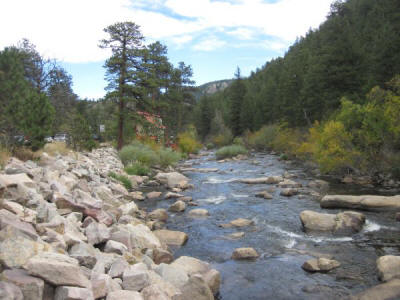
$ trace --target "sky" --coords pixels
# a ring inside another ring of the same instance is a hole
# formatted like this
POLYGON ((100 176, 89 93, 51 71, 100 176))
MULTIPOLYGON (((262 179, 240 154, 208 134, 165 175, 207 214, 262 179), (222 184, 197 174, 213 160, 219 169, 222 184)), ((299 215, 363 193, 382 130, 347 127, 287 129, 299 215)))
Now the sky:
POLYGON ((11 45, 15 45, 23 38, 27 38, 35 45, 42 56, 55 59, 72 75, 74 92, 82 98, 96 99, 105 96, 104 62, 110 55, 109 50, 98 48, 99 40, 107 37, 103 31, 105 27, 117 22, 132 21, 139 25, 147 44, 159 41, 168 47, 168 59, 176 66, 181 60, 192 67, 197 85, 216 80, 233 78, 236 67, 240 67, 242 75, 247 76, 270 60, 283 55, 298 37, 305 35, 310 28, 315 29, 326 19, 332 0, 0 0, 0 49, 11 45))

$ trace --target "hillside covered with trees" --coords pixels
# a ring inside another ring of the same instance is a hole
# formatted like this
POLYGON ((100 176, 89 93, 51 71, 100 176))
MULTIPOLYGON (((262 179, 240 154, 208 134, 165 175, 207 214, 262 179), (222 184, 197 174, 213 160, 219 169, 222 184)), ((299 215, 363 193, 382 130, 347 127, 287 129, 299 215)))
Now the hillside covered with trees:
POLYGON ((400 2, 393 0, 349 0, 334 2, 326 21, 316 30, 311 30, 292 45, 284 56, 271 60, 247 78, 240 78, 240 72, 236 73, 236 81, 228 88, 219 94, 203 97, 199 102, 195 116, 197 128, 203 139, 211 141, 217 137, 217 141, 221 140, 221 135, 251 137, 251 132, 256 132, 259 136, 264 134, 264 147, 274 148, 273 137, 277 135, 281 138, 285 137, 286 142, 274 143, 281 145, 280 150, 299 157, 306 153, 323 166, 327 171, 362 170, 370 173, 392 164, 399 159, 400 137, 398 133, 398 117, 400 112, 399 91, 399 81, 397 75, 400 71, 400 2), (371 162, 372 157, 375 167, 371 162), (381 163, 385 166, 377 166, 381 163))

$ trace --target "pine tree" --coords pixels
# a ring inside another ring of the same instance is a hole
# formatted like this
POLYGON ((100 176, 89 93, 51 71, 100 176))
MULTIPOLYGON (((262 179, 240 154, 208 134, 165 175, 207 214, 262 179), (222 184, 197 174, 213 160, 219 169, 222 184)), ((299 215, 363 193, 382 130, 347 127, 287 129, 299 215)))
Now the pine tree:
POLYGON ((106 77, 109 83, 107 88, 109 98, 116 99, 118 106, 118 143, 117 148, 122 149, 124 142, 124 131, 125 121, 128 109, 134 110, 138 101, 142 99, 143 91, 140 82, 144 80, 140 76, 140 68, 142 63, 143 49, 142 43, 144 38, 141 32, 139 26, 132 22, 123 22, 111 25, 103 30, 109 35, 109 38, 101 41, 99 46, 102 48, 110 48, 112 51, 112 56, 106 61, 105 66, 107 70, 106 77))
POLYGON ((240 69, 238 66, 235 75, 236 79, 231 86, 230 93, 231 91, 230 98, 230 113, 231 117, 230 121, 230 125, 232 132, 235 137, 240 135, 243 131, 241 117, 244 99, 246 92, 246 88, 240 74, 240 69))

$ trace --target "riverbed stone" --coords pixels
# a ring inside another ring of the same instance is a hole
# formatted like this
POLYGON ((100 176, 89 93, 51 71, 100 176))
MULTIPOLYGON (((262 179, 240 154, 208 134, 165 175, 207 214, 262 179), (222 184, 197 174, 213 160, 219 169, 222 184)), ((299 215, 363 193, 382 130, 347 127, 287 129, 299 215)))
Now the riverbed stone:
POLYGON ((8 282, 14 284, 19 287, 23 295, 24 299, 38 300, 42 300, 43 296, 44 285, 44 281, 39 278, 31 276, 24 270, 20 269, 12 269, 6 270, 0 275, 0 280, 8 282))
POLYGON ((169 207, 168 210, 174 212, 181 212, 185 210, 186 209, 186 205, 184 201, 178 200, 169 207))
POLYGON ((344 208, 357 209, 371 211, 400 211, 400 195, 392 196, 387 196, 365 195, 360 196, 340 195, 327 195, 322 198, 320 204, 322 208, 344 208))
POLYGON ((88 287, 90 284, 89 280, 85 277, 80 268, 77 260, 65 255, 53 253, 41 253, 31 258, 24 267, 31 275, 39 277, 56 286, 62 286, 64 285, 82 287, 88 287))
POLYGON ((178 288, 180 288, 186 284, 189 279, 188 273, 182 268, 181 267, 176 265, 177 264, 170 264, 170 265, 162 263, 163 264, 161 264, 154 268, 154 270, 157 274, 161 276, 162 279, 170 283, 178 288))
POLYGON ((78 260, 80 264, 81 265, 87 267, 91 270, 93 268, 97 261, 95 248, 91 245, 83 242, 73 245, 69 251, 69 256, 78 260))
POLYGON ((305 271, 312 272, 327 272, 331 270, 340 266, 340 264, 338 261, 325 258, 314 258, 316 259, 311 259, 305 262, 302 266, 302 267, 305 271))
POLYGON ((292 180, 288 179, 284 179, 283 181, 278 183, 278 186, 281 188, 298 188, 302 187, 302 184, 292 180))
POLYGON ((232 259, 238 260, 245 259, 255 259, 259 257, 259 255, 255 249, 248 247, 246 248, 236 248, 232 254, 232 259))
POLYGON ((308 183, 307 186, 312 189, 315 190, 323 192, 327 191, 329 188, 329 184, 328 182, 323 180, 317 179, 318 180, 313 180, 308 183))
POLYGON ((174 258, 173 259, 173 255, 168 251, 163 249, 154 249, 153 252, 153 260, 155 264, 159 264, 164 263, 168 264, 172 262, 174 258))
POLYGON ((177 192, 170 192, 166 193, 165 197, 166 199, 177 198, 183 197, 185 195, 179 194, 178 190, 177 192))
POLYGON ((129 268, 129 264, 128 263, 125 259, 121 258, 117 259, 112 263, 110 268, 107 274, 113 278, 122 278, 124 271, 129 268))
POLYGON ((148 286, 141 291, 141 295, 143 296, 144 300, 169 300, 171 299, 163 290, 159 285, 155 284, 152 284, 148 286))
POLYGON ((185 244, 188 239, 188 235, 184 232, 162 229, 160 230, 156 230, 153 232, 156 237, 163 243, 170 245, 181 246, 185 244))
POLYGON ((376 262, 378 271, 378 277, 381 281, 385 281, 386 282, 392 279, 396 278, 400 278, 400 256, 388 255, 384 256, 382 256, 378 258, 376 262))
POLYGON ((195 209, 193 209, 189 211, 188 215, 191 217, 208 217, 209 215, 209 214, 208 210, 199 208, 195 209))

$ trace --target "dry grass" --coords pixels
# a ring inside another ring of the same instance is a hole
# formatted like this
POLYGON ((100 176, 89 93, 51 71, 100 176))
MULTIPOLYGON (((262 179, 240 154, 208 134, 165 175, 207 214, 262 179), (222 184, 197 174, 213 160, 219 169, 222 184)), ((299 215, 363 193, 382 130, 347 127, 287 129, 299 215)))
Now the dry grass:
POLYGON ((5 166, 8 160, 11 156, 11 152, 7 149, 0 146, 0 169, 3 169, 5 166))
POLYGON ((34 152, 29 148, 23 147, 18 147, 13 149, 12 155, 18 159, 22 161, 25 161, 30 160, 35 161, 39 159, 41 154, 41 152, 40 151, 34 152))
POLYGON ((44 146, 43 151, 44 152, 45 152, 51 156, 55 156, 59 154, 62 155, 66 155, 68 154, 70 150, 65 143, 61 142, 52 142, 54 143, 49 143, 44 146))

